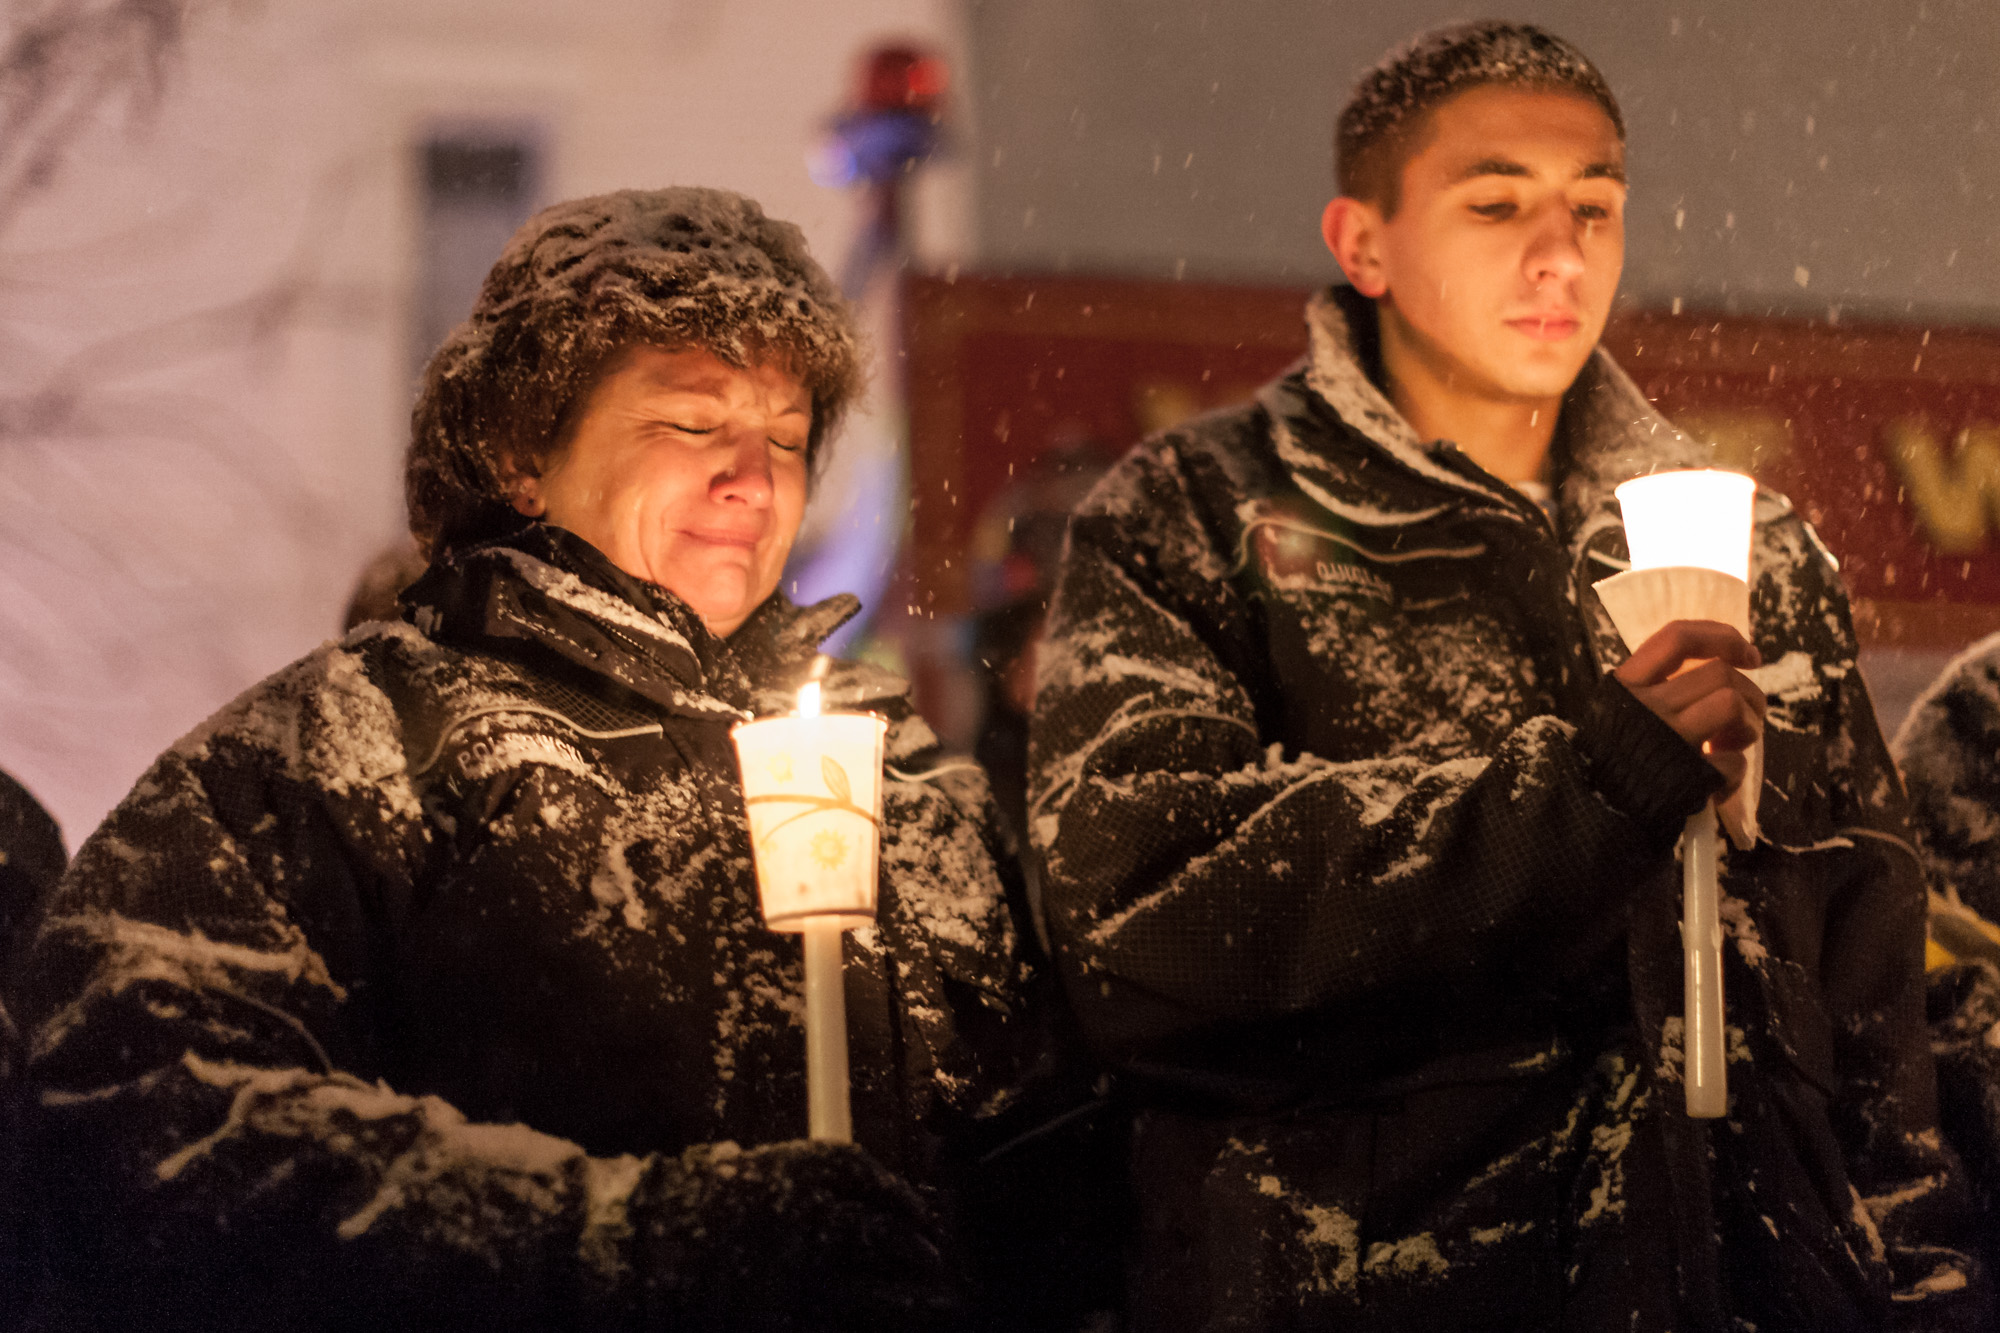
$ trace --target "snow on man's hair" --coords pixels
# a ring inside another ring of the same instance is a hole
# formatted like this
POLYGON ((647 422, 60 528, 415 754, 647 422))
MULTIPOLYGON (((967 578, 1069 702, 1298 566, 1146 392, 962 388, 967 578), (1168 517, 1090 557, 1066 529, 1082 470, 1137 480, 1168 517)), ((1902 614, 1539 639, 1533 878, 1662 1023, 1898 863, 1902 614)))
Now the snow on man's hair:
POLYGON ((1335 144, 1338 185, 1342 194, 1379 203, 1386 215, 1397 208, 1402 168, 1414 150, 1427 113, 1455 95, 1480 86, 1499 85, 1572 92, 1594 100, 1606 114, 1622 143, 1625 133, 1621 112, 1609 85, 1578 47, 1534 25, 1487 19, 1423 33, 1393 50, 1361 78, 1338 118, 1335 144))
POLYGON ((816 467, 825 441, 861 388, 863 355, 852 312, 792 224, 767 218, 756 201, 720 189, 674 188, 621 192, 560 203, 535 215, 517 231, 488 275, 470 316, 450 333, 427 366, 414 414, 404 483, 411 527, 427 554, 442 541, 479 537, 501 519, 519 521, 508 502, 508 474, 539 471, 564 442, 590 392, 626 350, 639 346, 703 350, 736 367, 775 361, 797 374, 813 398, 809 459, 816 467))

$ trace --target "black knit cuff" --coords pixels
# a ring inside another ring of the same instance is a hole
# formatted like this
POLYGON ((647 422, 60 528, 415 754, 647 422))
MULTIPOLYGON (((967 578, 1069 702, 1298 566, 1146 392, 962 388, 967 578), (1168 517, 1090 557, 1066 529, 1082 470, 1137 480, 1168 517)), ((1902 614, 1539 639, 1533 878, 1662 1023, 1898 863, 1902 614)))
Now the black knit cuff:
POLYGON ((1724 784, 1721 775, 1700 752, 1644 705, 1614 676, 1601 679, 1577 728, 1573 744, 1585 760, 1592 785, 1607 803, 1663 842, 1672 842, 1690 816, 1724 784))

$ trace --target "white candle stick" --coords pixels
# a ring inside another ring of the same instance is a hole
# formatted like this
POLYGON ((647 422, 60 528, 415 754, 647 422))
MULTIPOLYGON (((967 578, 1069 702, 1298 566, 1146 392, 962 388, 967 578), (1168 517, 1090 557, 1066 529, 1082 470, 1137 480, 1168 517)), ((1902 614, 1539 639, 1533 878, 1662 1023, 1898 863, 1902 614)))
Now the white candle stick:
POLYGON ((732 731, 741 769, 762 906, 769 927, 803 934, 809 1124, 809 1134, 815 1140, 848 1142, 852 1136, 842 959, 843 930, 874 920, 884 720, 868 714, 822 714, 817 680, 801 689, 797 714, 743 723, 732 731))
MULTIPOLYGON (((1627 482, 1618 488, 1633 569, 1595 585, 1627 647, 1634 650, 1665 624, 1678 619, 1708 619, 1727 623, 1749 637, 1749 560, 1755 480, 1738 474, 1715 471, 1668 472, 1627 482)), ((1718 1118, 1727 1112, 1727 1088, 1719 910, 1717 810, 1711 802, 1687 820, 1680 843, 1683 877, 1684 1012, 1683 1059, 1686 1111, 1692 1118, 1718 1118)), ((1752 753, 1744 786, 1723 809, 1733 839, 1746 848, 1755 840, 1756 787, 1761 784, 1761 753, 1752 753)))
POLYGON ((1680 844, 1683 874, 1684 1023, 1684 1076, 1686 1113, 1693 1118, 1719 1118, 1728 1110, 1718 877, 1719 841, 1715 809, 1710 803, 1688 819, 1680 844))
POLYGON ((844 930, 838 917, 809 917, 803 929, 808 1089, 809 1137, 819 1141, 852 1142, 849 1064, 845 1013, 842 956, 844 930))

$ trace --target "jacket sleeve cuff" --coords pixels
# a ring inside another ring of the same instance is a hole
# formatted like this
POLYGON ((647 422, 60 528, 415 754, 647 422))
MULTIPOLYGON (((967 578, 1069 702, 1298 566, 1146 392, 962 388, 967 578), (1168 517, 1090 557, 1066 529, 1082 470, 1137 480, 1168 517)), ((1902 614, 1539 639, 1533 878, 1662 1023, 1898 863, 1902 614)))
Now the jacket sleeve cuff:
POLYGON ((1575 732, 1574 745, 1584 759, 1591 784, 1609 805, 1665 844, 1678 836, 1688 818, 1724 784, 1721 775, 1702 754, 1644 705, 1616 678, 1608 675, 1601 679, 1575 732))

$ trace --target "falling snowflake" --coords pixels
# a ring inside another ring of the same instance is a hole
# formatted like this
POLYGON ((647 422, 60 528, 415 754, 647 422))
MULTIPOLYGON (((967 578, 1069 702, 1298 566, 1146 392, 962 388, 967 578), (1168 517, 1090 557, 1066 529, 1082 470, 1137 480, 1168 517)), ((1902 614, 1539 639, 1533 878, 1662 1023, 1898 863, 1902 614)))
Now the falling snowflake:
POLYGON ((837 832, 830 830, 822 830, 814 835, 810 842, 809 851, 814 861, 823 868, 831 870, 843 864, 848 854, 848 840, 837 832))

